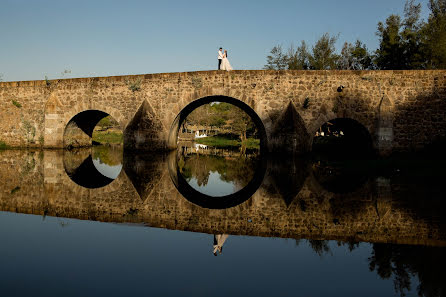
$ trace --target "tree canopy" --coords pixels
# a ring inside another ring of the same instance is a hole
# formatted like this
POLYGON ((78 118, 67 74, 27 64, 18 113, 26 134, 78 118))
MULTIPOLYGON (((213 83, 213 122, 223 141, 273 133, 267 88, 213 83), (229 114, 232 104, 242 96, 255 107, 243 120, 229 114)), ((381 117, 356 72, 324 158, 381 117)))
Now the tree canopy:
POLYGON ((379 38, 379 47, 373 52, 369 51, 365 45, 358 39, 354 44, 345 41, 339 53, 336 49, 335 45, 338 40, 339 35, 331 36, 328 32, 322 35, 313 46, 309 47, 303 39, 297 48, 292 44, 285 52, 281 45, 274 46, 267 58, 267 62, 263 69, 285 70, 321 70, 336 69, 357 70, 380 69, 446 69, 446 0, 429 0, 428 8, 430 12, 427 22, 420 18, 422 5, 412 0, 406 0, 403 17, 395 14, 389 15, 384 22, 378 22, 376 34, 379 38))
POLYGON ((182 125, 189 126, 199 125, 207 127, 210 129, 219 130, 238 135, 242 141, 247 140, 247 133, 254 137, 256 133, 256 128, 255 124, 249 115, 241 109, 229 103, 221 102, 215 102, 198 107, 189 114, 182 125))

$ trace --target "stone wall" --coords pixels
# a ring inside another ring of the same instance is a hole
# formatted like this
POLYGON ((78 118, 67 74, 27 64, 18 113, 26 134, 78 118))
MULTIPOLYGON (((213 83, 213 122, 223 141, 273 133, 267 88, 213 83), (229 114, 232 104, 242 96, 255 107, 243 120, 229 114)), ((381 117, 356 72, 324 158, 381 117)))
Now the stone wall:
POLYGON ((383 152, 404 151, 422 148, 428 144, 446 135, 446 70, 430 71, 268 71, 264 70, 242 71, 214 71, 71 79, 44 81, 0 82, 0 107, 2 120, 0 124, 0 139, 12 146, 29 146, 62 147, 64 143, 64 131, 69 121, 77 114, 86 110, 98 110, 114 116, 125 133, 125 145, 130 148, 141 148, 164 149, 170 146, 169 137, 173 123, 182 110, 193 101, 208 96, 228 96, 246 103, 260 118, 266 130, 269 149, 274 151, 289 150, 300 152, 310 149, 314 133, 324 123, 335 118, 351 118, 365 126, 373 137, 375 147, 383 152), (130 86, 140 82, 140 90, 132 91, 130 86), (309 103, 307 109, 302 105, 307 97, 309 103))

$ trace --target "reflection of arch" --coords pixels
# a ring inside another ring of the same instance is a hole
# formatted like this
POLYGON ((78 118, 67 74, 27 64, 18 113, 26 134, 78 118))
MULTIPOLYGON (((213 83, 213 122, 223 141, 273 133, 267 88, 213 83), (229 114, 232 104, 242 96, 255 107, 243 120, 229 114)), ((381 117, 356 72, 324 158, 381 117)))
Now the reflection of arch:
POLYGON ((236 206, 248 200, 258 189, 262 183, 265 175, 267 165, 265 158, 261 158, 259 165, 256 169, 253 179, 242 189, 235 193, 229 195, 217 197, 211 197, 196 190, 190 186, 180 172, 178 166, 177 161, 178 161, 176 153, 172 152, 168 157, 168 164, 170 177, 178 190, 188 201, 205 208, 214 209, 224 209, 236 206))
POLYGON ((353 164, 349 164, 336 162, 331 162, 327 160, 322 160, 313 163, 310 178, 316 183, 325 191, 332 193, 339 194, 352 193, 360 189, 369 181, 370 177, 369 178, 370 172, 366 171, 370 165, 366 163, 358 164, 358 160, 355 160, 353 164))
POLYGON ((90 154, 82 163, 81 165, 71 172, 66 171, 69 177, 77 184, 85 188, 100 188, 105 186, 111 183, 114 180, 101 174, 96 168, 93 163, 92 157, 90 154))
MULTIPOLYGON (((105 155, 101 155, 101 151, 97 151, 93 147, 93 152, 91 149, 69 150, 63 150, 63 166, 67 175, 73 182, 82 187, 92 189, 105 187, 114 181, 120 175, 123 170, 120 171, 115 178, 103 172, 100 167, 97 167, 97 160, 93 160, 94 153, 99 152, 99 160, 107 164, 111 164, 106 160, 109 160, 111 151, 107 151, 105 155)), ((122 151, 117 150, 118 154, 122 154, 122 151)), ((122 163, 122 159, 117 161, 122 163)))
POLYGON ((260 146, 262 151, 266 150, 267 140, 267 136, 266 131, 264 125, 262 121, 255 111, 247 104, 239 100, 232 97, 218 95, 216 96, 206 96, 191 102, 183 108, 174 120, 172 124, 169 132, 168 145, 171 148, 176 148, 178 135, 178 131, 181 124, 187 117, 192 111, 201 106, 213 102, 225 102, 233 105, 240 108, 249 115, 255 124, 258 130, 260 139, 260 146))

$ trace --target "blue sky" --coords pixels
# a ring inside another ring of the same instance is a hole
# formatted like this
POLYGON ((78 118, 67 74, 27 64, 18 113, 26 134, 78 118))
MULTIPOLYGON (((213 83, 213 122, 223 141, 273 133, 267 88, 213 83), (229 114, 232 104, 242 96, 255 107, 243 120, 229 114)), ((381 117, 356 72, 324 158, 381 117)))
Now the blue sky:
MULTIPOLYGON (((402 14, 405 0, 377 0, 373 1, 353 0, 328 0, 222 1, 166 1, 62 0, 0 0, 0 73, 5 81, 68 77, 105 76, 131 74, 209 70, 216 68, 216 53, 219 46, 229 49, 229 58, 234 69, 261 69, 271 48, 276 44, 287 46, 292 42, 297 44, 303 39, 312 45, 324 32, 339 34, 338 49, 346 41, 352 42, 359 38, 371 49, 375 49, 379 43, 375 34, 378 21, 384 21, 387 16, 393 13, 402 14), (72 72, 61 76, 65 68, 72 72)), ((428 15, 427 0, 422 0, 424 18, 428 15)))

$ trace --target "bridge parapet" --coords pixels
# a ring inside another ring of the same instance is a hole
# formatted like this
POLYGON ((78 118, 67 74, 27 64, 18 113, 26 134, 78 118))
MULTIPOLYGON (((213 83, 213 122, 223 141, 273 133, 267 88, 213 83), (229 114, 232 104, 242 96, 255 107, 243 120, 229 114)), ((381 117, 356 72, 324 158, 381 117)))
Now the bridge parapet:
POLYGON ((336 118, 351 118, 362 124, 372 136, 375 148, 381 152, 404 151, 423 148, 446 134, 446 70, 406 71, 288 71, 241 70, 232 72, 212 71, 69 79, 45 81, 0 82, 0 108, 3 120, 0 124, 0 140, 11 146, 28 146, 63 147, 66 128, 69 122, 79 113, 89 110, 96 110, 112 115, 128 135, 126 146, 133 148, 167 149, 170 145, 169 136, 176 118, 186 106, 194 101, 211 96, 225 96, 243 102, 256 113, 264 125, 269 151, 280 151, 304 152, 310 149, 314 133, 323 123, 336 118))

